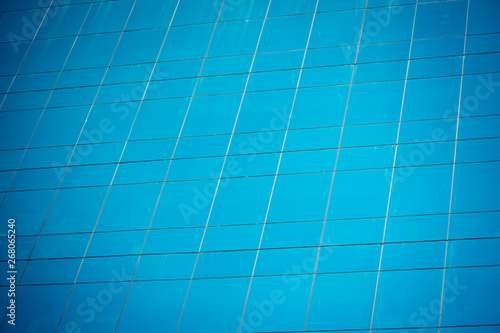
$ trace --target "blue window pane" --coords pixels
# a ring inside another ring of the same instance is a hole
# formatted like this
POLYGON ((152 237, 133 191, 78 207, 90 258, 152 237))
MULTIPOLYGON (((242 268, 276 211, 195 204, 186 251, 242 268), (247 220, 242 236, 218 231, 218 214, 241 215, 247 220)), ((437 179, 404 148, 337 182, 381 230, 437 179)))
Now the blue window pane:
POLYGON ((143 185, 117 186, 111 188, 103 205, 96 231, 130 230, 139 229, 147 229, 150 224, 161 186, 160 184, 145 184, 143 185), (121 221, 118 227, 116 221, 121 221), (136 209, 141 206, 141 209, 136 209))
POLYGON ((447 76, 460 75, 462 71, 462 57, 457 56, 455 57, 449 57, 411 60, 409 70, 408 77, 409 79, 420 78, 425 78, 435 76, 447 76))
MULTIPOLYGON (((403 42, 384 43, 374 44, 363 44, 359 46, 358 61, 356 62, 360 63, 382 61, 388 61, 407 60, 409 55, 409 48, 410 44, 407 40, 403 42)), ((352 62, 354 59, 356 49, 354 48, 349 50, 352 55, 352 62)), ((412 55, 414 52, 414 48, 417 41, 413 41, 412 48, 412 55)))
POLYGON ((58 191, 44 225, 42 232, 44 234, 62 233, 83 232, 91 232, 97 220, 98 215, 102 205, 107 191, 107 187, 98 187, 94 188, 61 189, 58 191))
POLYGON ((213 37, 208 56, 224 56, 242 54, 254 53, 257 44, 257 40, 263 24, 263 20, 253 20, 249 21, 222 22, 218 24, 213 37))
POLYGON ((261 53, 257 53, 255 56, 254 65, 252 69, 255 72, 262 71, 293 69, 300 68, 301 66, 304 55, 305 50, 299 50, 295 51, 291 51, 281 52, 261 53))
POLYGON ((328 196, 327 196, 330 186, 331 178, 331 174, 327 173, 321 174, 287 175, 278 176, 274 190, 273 196, 269 210, 268 220, 277 222, 280 221, 299 221, 320 219, 324 218, 328 196))
POLYGON ((84 254, 90 238, 90 234, 70 234, 72 235, 44 236, 40 236, 33 251, 32 258, 37 259, 57 258, 74 257, 80 257, 84 254))
MULTIPOLYGON (((448 38, 428 39, 418 40, 414 40, 412 44, 412 48, 411 57, 416 58, 433 57, 442 56, 459 55, 463 53, 464 47, 464 37, 446 37, 448 38)), ((467 45, 469 42, 472 37, 467 36, 467 45)))
POLYGON ((446 308, 442 316, 442 325, 446 326, 465 325, 490 324, 499 325, 498 313, 499 309, 496 300, 499 295, 499 290, 496 286, 497 277, 499 273, 499 267, 486 267, 484 268, 473 268, 451 269, 447 269, 445 293, 446 298, 443 298, 446 308))
POLYGON ((383 145, 396 143, 396 140, 398 128, 398 124, 392 123, 388 124, 381 124, 345 127, 342 138, 341 147, 367 146, 370 145, 383 145))
POLYGON ((343 272, 364 271, 371 270, 377 270, 378 268, 380 256, 380 245, 361 245, 357 246, 343 246, 322 248, 318 260, 318 265, 317 272, 320 273, 343 272))
POLYGON ((411 5, 409 6, 392 6, 379 8, 369 9, 366 11, 361 40, 362 43, 372 43, 398 41, 411 39, 413 23, 415 12, 415 6, 411 5))
POLYGON ((404 86, 404 82, 388 82, 386 83, 376 83, 353 85, 351 92, 349 106, 346 115, 346 125, 356 124, 373 123, 398 121, 401 111, 402 97, 404 86), (381 111, 375 113, 373 109, 381 111))
POLYGON ((209 2, 201 0, 196 0, 192 1, 186 0, 181 0, 178 5, 177 11, 174 18, 173 23, 175 25, 193 24, 198 23, 215 22, 218 16, 221 7, 217 8, 216 3, 209 2))
POLYGON ((452 169, 451 164, 446 166, 414 167, 402 168, 395 172, 392 182, 392 190, 391 194, 389 214, 395 216, 404 215, 444 213, 448 211, 450 200, 450 196, 452 169))
POLYGON ((443 117, 456 117, 458 110, 458 105, 461 81, 459 77, 449 77, 445 78, 436 78, 420 80, 411 80, 407 82, 405 98, 405 103, 403 111, 403 120, 437 119, 443 117))
POLYGON ((336 127, 334 128, 325 128, 309 129, 289 131, 286 139, 285 146, 285 150, 302 150, 317 149, 334 148, 338 147, 340 132, 340 128, 336 127))
MULTIPOLYGON (((88 17, 82 29, 82 34, 89 34, 103 32, 114 32, 122 30, 132 9, 133 1, 129 0, 123 1, 110 1, 95 3, 92 7, 88 17)), ((137 1, 137 8, 134 7, 133 14, 140 11, 139 8, 143 6, 146 1, 142 0, 143 1, 137 1)), ((138 28, 134 25, 132 17, 126 27, 133 28, 138 28)))
POLYGON ((470 162, 477 162, 499 160, 500 158, 498 154, 500 150, 500 139, 484 139, 482 140, 459 141, 457 144, 457 163, 470 162))
POLYGON ((175 182, 166 182, 158 202, 158 206, 156 210, 152 224, 153 228, 177 227, 194 226, 205 226, 207 221, 211 203, 213 198, 216 182, 215 180, 205 180, 201 181, 175 182))
POLYGON ((363 10, 354 10, 352 11, 342 11, 327 13, 321 13, 317 14, 315 20, 311 36, 309 47, 313 48, 320 47, 352 45, 358 44, 359 37, 363 15, 363 10))
POLYGON ((469 21, 468 34, 488 33, 495 32, 500 32, 500 26, 498 20, 495 19, 495 13, 498 9, 499 4, 495 1, 489 0, 479 0, 470 2, 469 17, 469 21))
POLYGON ((312 15, 306 15, 302 16, 293 16, 269 18, 267 20, 263 30, 259 46, 259 52, 280 51, 303 49, 306 45, 312 20, 312 15))
POLYGON ((252 93, 245 95, 236 126, 236 132, 246 132, 261 131, 267 129, 285 129, 288 122, 289 115, 294 95, 293 91, 286 90, 282 91, 273 91, 252 93))
POLYGON ((198 97, 193 98, 185 123, 183 130, 183 135, 189 136, 196 135, 201 135, 222 134, 231 133, 236 120, 236 116, 242 96, 238 93, 233 95, 221 95, 198 97))
POLYGON ((442 268, 444 264, 445 250, 446 245, 445 242, 425 242, 421 243, 395 244, 388 244, 384 245, 384 250, 382 260, 381 269, 386 270, 407 269, 442 268))
POLYGON ((328 218, 346 218, 377 217, 384 216, 386 211, 386 205, 389 193, 389 189, 388 174, 391 170, 383 169, 376 169, 372 170, 337 172, 334 177, 333 184, 328 213, 328 218), (361 210, 354 207, 359 207, 359 203, 363 203, 361 210))
POLYGON ((120 282, 124 284, 131 279, 139 256, 125 256, 121 257, 84 258, 78 277, 77 282, 85 283, 86 282, 120 282))
MULTIPOLYGON (((217 57, 211 58, 207 58, 206 57, 201 74, 202 75, 232 74, 235 73, 244 73, 249 71, 251 62, 253 58, 253 55, 241 55, 239 56, 217 57)), ((183 63, 187 64, 183 66, 185 66, 192 69, 196 67, 191 63, 195 62, 201 64, 201 60, 189 60, 191 61, 178 62, 171 62, 175 65, 172 67, 180 67, 183 63)), ((189 76, 197 76, 197 72, 191 71, 194 73, 189 76)), ((254 64, 253 70, 256 69, 254 64)))
POLYGON ((96 233, 92 235, 92 238, 86 255, 90 257, 95 256, 111 256, 139 254, 145 239, 146 231, 127 231, 123 232, 118 232, 96 233), (116 245, 111 248, 107 245, 114 244, 116 245))
POLYGON ((175 1, 158 1, 138 0, 135 4, 134 8, 127 24, 127 29, 136 29, 160 27, 165 27, 169 25, 177 2, 175 1))
POLYGON ((357 169, 384 168, 392 167, 394 159, 395 146, 380 146, 376 147, 366 147, 342 149, 340 150, 337 164, 337 171, 341 171, 357 169))
MULTIPOLYGON (((177 137, 179 133, 189 102, 189 98, 183 99, 171 99, 155 101, 146 101, 142 103, 140 111, 137 116, 131 135, 130 139, 145 139, 160 138, 177 137)), ((131 112, 127 106, 121 106, 115 110, 123 116, 131 112)))
MULTIPOLYGON (((310 274, 314 272, 314 268, 318 252, 318 248, 314 247, 315 248, 301 248, 279 249, 266 249, 259 251, 259 254, 255 270, 255 275, 279 275, 302 274, 310 274)), ((300 280, 307 278, 306 275, 299 276, 300 280)), ((282 278, 285 280, 288 278, 284 277, 282 278)))
POLYGON ((145 255, 141 256, 134 279, 135 281, 146 280, 171 279, 187 279, 191 277, 197 255, 198 254, 169 254, 167 255, 145 255))
POLYGON ((112 33, 110 34, 88 35, 79 37, 75 44, 66 64, 65 69, 72 69, 93 67, 102 66, 107 66, 110 61, 118 41, 120 33, 112 33))
POLYGON ((311 87, 331 85, 347 84, 350 83, 352 72, 352 66, 333 66, 335 67, 317 68, 309 68, 303 70, 303 77, 301 77, 300 87, 311 87))
POLYGON ((81 259, 64 259, 60 260, 30 260, 23 275, 22 284, 60 284, 67 283, 65 284, 73 283, 81 263, 81 259))
POLYGON ((373 82, 383 81, 402 80, 406 79, 407 61, 396 61, 392 62, 371 63, 359 64, 356 65, 355 70, 353 81, 354 83, 373 82))
POLYGON ((135 281, 132 285, 124 307, 122 316, 116 332, 128 332, 131 330, 144 330, 157 331, 166 329, 175 331, 181 311, 189 281, 151 281, 145 282, 135 281), (137 315, 144 319, 144 322, 137 320, 137 315))
POLYGON ((290 123, 290 128, 301 128, 327 126, 338 126, 342 124, 348 92, 348 86, 330 86, 332 87, 311 88, 298 90, 290 123))
POLYGON ((34 130, 40 116, 40 110, 34 110, 36 111, 18 112, 12 112, 0 113, 0 129, 1 127, 0 136, 0 145, 1 149, 18 148, 25 148, 27 145, 34 130))
POLYGON ((169 31, 159 59, 161 61, 197 58, 201 58, 205 55, 213 29, 214 29, 213 24, 206 24, 202 25, 189 25, 172 27, 169 31))
POLYGON ((498 187, 491 186, 491 184, 497 184, 499 180, 498 172, 494 171, 498 168, 498 163, 482 163, 478 164, 464 164, 456 166, 452 206, 452 212, 487 211, 498 209, 498 187), (469 176, 474 174, 474 177, 469 176))
POLYGON ((82 4, 84 5, 66 6, 59 8, 60 11, 57 15, 58 17, 54 19, 45 19, 46 24, 41 27, 37 35, 38 38, 47 38, 67 36, 76 35, 84 21, 85 17, 91 6, 88 4, 82 4))
POLYGON ((262 225, 247 225, 243 226, 210 227, 208 227, 206 233, 202 247, 202 251, 230 250, 249 249, 257 249, 262 232, 262 225))
POLYGON ((448 220, 447 214, 445 215, 413 216, 399 217, 391 217, 387 219, 386 233, 385 238, 385 242, 407 242, 414 241, 437 240, 446 239, 448 220))
POLYGON ((500 213, 496 212, 490 212, 486 213, 460 214, 452 214, 450 218, 450 239, 456 238, 461 239, 461 238, 484 237, 498 237, 500 234, 499 225, 497 222, 500 213))
POLYGON ((317 275, 312 295, 306 328, 307 330, 350 329, 369 328, 373 304, 375 285, 377 277, 377 273, 355 273, 351 274, 337 274, 317 275))
POLYGON ((136 63, 151 62, 156 60, 167 29, 160 28, 158 29, 148 30, 148 32, 142 31, 135 31, 124 33, 121 37, 120 41, 112 62, 113 65, 122 65, 136 63))
POLYGON ((244 305, 249 283, 249 278, 235 278, 233 279, 220 279, 194 280, 191 285, 184 309, 178 332, 189 332, 198 331, 213 332, 234 331, 238 329, 239 323, 239 317, 243 311, 244 305))
MULTIPOLYGON (((236 156, 228 156, 225 165, 222 176, 227 177, 254 176, 261 176, 272 175, 276 173, 278 163, 280 155, 279 153, 265 154, 257 154, 253 148, 249 148, 250 152, 244 155, 236 156)), ((258 148, 265 147, 264 144, 258 146, 258 148)), ((268 132, 265 134, 275 134, 272 132, 268 132)))
POLYGON ((447 261, 447 266, 452 267, 468 266, 491 265, 498 265, 500 260, 497 253, 494 249, 498 247, 499 239, 482 239, 480 240, 476 240, 454 241, 449 243, 449 249, 447 261))
POLYGON ((442 270, 415 270, 415 271, 381 272, 378 286, 376 302, 373 317, 373 328, 379 328, 402 327, 415 326, 425 326, 419 323, 423 322, 430 326, 437 326, 439 310, 439 306, 443 276, 442 270), (432 313, 431 319, 423 316, 427 313, 418 312, 420 308, 432 313), (405 302, 399 302, 402 294, 407 297, 405 302), (393 287, 397 284, 398 288, 393 287))
POLYGON ((189 228, 187 229, 178 229, 156 230, 150 230, 144 249, 144 254, 161 253, 198 252, 203 233, 203 229, 199 228, 189 228))
POLYGON ((210 225, 242 224, 251 223, 263 223, 270 199, 271 191, 273 185, 274 177, 256 177, 254 178, 244 178, 222 179, 220 182, 217 194, 213 204, 213 209, 210 218, 210 225))
POLYGON ((285 277, 258 277, 253 279, 242 324, 242 331, 247 332, 251 332, 255 330, 270 331, 299 330, 303 329, 307 304, 310 290, 311 279, 303 283, 300 289, 292 290, 290 284, 285 277))
POLYGON ((168 177, 168 181, 189 180, 218 178, 224 161, 224 157, 215 157, 213 158, 177 159, 172 161, 170 165, 168 177))
MULTIPOLYGON (((153 162, 123 163, 118 165, 115 177, 112 184, 119 185, 134 183, 160 182, 165 180, 166 171, 168 167, 169 161, 155 161, 153 162)), ((113 166, 116 168, 116 165, 113 166)))
MULTIPOLYGON (((249 19, 253 18, 264 17, 268 7, 269 1, 267 0, 252 0, 248 1, 229 2, 224 2, 224 6, 222 7, 219 19, 221 21, 230 20, 249 19)), ((222 4, 222 2, 219 2, 218 5, 222 4)))
POLYGON ((57 328, 71 289, 71 285, 53 285, 49 286, 24 286, 20 287, 16 294, 16 304, 25 304, 16 308, 16 325, 5 325, 3 329, 7 332, 15 332, 19 330, 27 332, 46 331, 46 330, 55 331, 57 328), (47 298, 52 301, 47 302, 47 298))
POLYGON ((106 332, 115 328, 128 290, 120 283, 115 282, 113 283, 83 284, 77 284, 72 290, 71 295, 64 312, 60 325, 60 327, 81 327, 82 330, 91 330, 97 332, 106 332))
POLYGON ((461 0, 457 1, 451 2, 427 3, 418 5, 417 15, 415 25, 415 29, 414 38, 419 39, 425 38, 442 37, 463 35, 465 33, 465 29, 467 10, 467 1, 461 0))
POLYGON ((458 138, 461 139, 484 138, 493 137, 498 137, 499 131, 500 116, 495 116, 493 117, 476 117, 466 118, 462 119, 459 128, 459 133, 458 138))
POLYGON ((236 252, 219 252, 203 253, 199 256, 194 274, 194 278, 223 277, 248 276, 252 274, 252 270, 254 265, 256 252, 254 251, 238 251, 236 252))
POLYGON ((281 174, 310 172, 333 171, 337 150, 323 150, 319 151, 303 151, 283 153, 279 173, 281 174))
POLYGON ((30 192, 11 192, 6 195, 0 210, 0 216, 6 221, 13 217, 24 222, 17 225, 16 232, 17 235, 34 235, 38 234, 43 223, 55 194, 55 191, 32 191, 30 192), (22 202, 31 202, 31 207, 29 211, 23 208, 22 202))
POLYGON ((322 243, 324 246, 332 245, 360 244, 365 243, 377 243, 381 242, 383 236, 384 222, 383 217, 378 219, 364 219, 340 220, 326 221, 322 243))
POLYGON ((330 11, 339 10, 356 9, 360 9, 364 8, 365 4, 366 1, 361 0, 357 0, 347 3, 341 0, 320 0, 319 3, 318 7, 318 11, 330 11))
POLYGON ((498 104, 499 100, 499 94, 495 93, 495 86, 498 81, 500 76, 497 74, 490 74, 486 75, 477 75, 465 76, 463 81, 462 104, 461 113, 463 116, 476 115, 487 115, 498 114, 498 112, 494 106, 498 104))
MULTIPOLYGON (((441 164, 452 164, 454 159, 455 143, 451 141, 443 142, 429 142, 423 141, 419 143, 399 145, 396 160, 396 166, 400 167, 407 166, 407 167, 414 166, 441 164)), ((405 169, 396 170, 396 174, 400 175, 404 175, 405 169)))
POLYGON ((321 220, 317 222, 283 223, 269 224, 265 226, 261 247, 266 248, 295 247, 314 246, 320 245, 319 244, 320 237, 323 224, 321 220))

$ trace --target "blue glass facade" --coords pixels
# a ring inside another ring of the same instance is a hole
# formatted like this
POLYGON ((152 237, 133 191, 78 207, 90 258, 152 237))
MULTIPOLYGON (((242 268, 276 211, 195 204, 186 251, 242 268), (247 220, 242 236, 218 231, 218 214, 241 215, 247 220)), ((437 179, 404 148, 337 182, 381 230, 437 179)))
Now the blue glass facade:
POLYGON ((0 3, 0 259, 2 263, 0 288, 1 332, 131 332, 212 333, 283 332, 500 333, 500 26, 500 1, 490 0, 6 0, 0 3))

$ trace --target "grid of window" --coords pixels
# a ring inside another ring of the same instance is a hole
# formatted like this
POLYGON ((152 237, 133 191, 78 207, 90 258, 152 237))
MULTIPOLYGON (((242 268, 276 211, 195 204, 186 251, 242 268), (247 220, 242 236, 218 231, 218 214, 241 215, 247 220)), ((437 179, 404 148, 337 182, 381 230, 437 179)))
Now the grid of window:
POLYGON ((487 333, 500 332, 500 175, 500 66, 500 3, 496 0, 11 0, 0 2, 0 217, 5 230, 0 230, 0 261, 7 268, 7 219, 16 219, 16 327, 8 324, 8 269, 0 269, 1 332, 116 332, 159 331, 180 333, 315 332, 362 332, 487 333))

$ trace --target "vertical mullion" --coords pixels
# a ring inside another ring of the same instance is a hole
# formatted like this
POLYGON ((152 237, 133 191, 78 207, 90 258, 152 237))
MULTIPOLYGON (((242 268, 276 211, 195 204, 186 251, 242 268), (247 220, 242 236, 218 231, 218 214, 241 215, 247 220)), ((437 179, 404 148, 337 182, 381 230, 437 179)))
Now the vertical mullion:
POLYGON ((317 0, 315 6, 307 41, 305 46, 304 53, 300 68, 291 108, 286 127, 282 145, 278 161, 276 172, 274 176, 273 182, 264 220, 257 249, 253 267, 243 309, 238 330, 238 333, 240 333, 242 326, 250 293, 258 259, 263 238, 271 204, 278 175, 281 163, 283 153, 290 124, 292 117, 300 82, 310 40, 314 24, 319 1, 317 0))
POLYGON ((339 138, 333 172, 332 173, 332 178, 330 186, 326 209, 323 221, 322 230, 316 257, 312 280, 311 288, 308 301, 306 313, 306 317, 304 323, 303 332, 305 332, 309 313, 310 307, 315 281, 319 259, 324 233, 328 213, 330 205, 331 196, 335 177, 338 161, 343 134, 350 97, 359 52, 363 31, 367 8, 368 0, 366 0, 365 5, 363 11, 363 16, 357 44, 355 58, 353 64, 346 103, 339 138))
POLYGON ((455 171, 457 151, 460 117, 463 82, 464 69, 466 50, 467 38, 468 24, 469 12, 470 0, 467 0, 467 10, 465 27, 463 52, 462 59, 460 86, 458 105, 456 124, 456 129, 455 138, 453 163, 449 205, 447 224, 447 228, 445 246, 445 250, 443 270, 442 286, 441 290, 440 301, 439 317, 438 322, 438 333, 440 332, 441 326, 443 304, 444 290, 446 274, 449 235, 452 205, 454 185, 455 171))
POLYGON ((415 28, 416 18, 419 2, 416 0, 415 6, 413 22, 410 42, 408 59, 404 83, 404 87, 398 125, 397 135, 396 139, 394 156, 393 161, 389 190, 388 199, 384 221, 383 236, 382 235, 381 249, 379 259, 375 289, 370 322, 370 327, 369 332, 371 332, 373 327, 374 313, 375 309, 378 290, 383 253, 388 219, 392 192, 396 161, 398 149, 400 132, 406 92, 409 69, 411 58, 412 47, 415 28))

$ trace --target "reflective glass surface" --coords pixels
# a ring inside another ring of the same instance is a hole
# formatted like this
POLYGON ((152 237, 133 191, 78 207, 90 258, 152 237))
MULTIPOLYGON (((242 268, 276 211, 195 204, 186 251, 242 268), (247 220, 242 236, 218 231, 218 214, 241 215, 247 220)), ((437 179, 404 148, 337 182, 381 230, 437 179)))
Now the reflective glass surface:
POLYGON ((0 311, 0 332, 38 333, 117 332, 222 333, 349 332, 500 333, 500 90, 500 1, 491 0, 0 0, 0 311))

